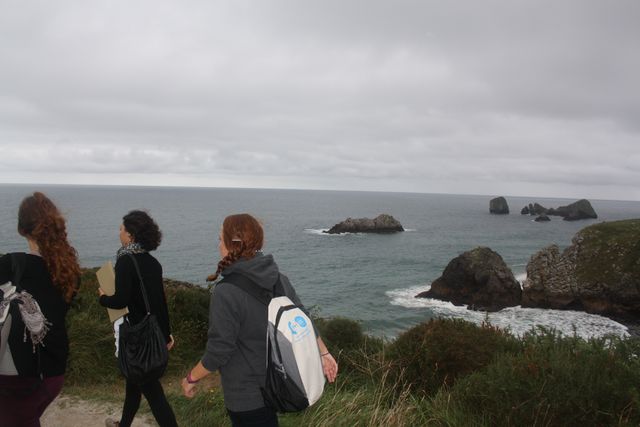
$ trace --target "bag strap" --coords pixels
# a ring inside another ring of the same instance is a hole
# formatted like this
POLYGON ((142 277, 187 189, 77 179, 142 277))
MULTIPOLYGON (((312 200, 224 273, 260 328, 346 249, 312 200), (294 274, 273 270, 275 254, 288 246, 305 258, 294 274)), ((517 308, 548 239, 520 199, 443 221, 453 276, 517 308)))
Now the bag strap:
POLYGON ((283 288, 282 287, 280 275, 278 275, 278 278, 271 291, 258 285, 257 283, 243 275, 238 273, 231 273, 230 275, 224 276, 222 282, 233 284, 247 293, 264 305, 268 306, 272 298, 283 292, 277 292, 283 288))
POLYGON ((131 259, 132 260, 139 279, 143 298, 144 299, 145 307, 147 311, 147 314, 151 314, 150 311, 150 306, 141 273, 136 259, 133 254, 128 254, 128 255, 131 259))
MULTIPOLYGON (((223 280, 218 283, 226 282, 235 285, 267 307, 272 299, 276 294, 279 291, 283 294, 281 280, 278 274, 278 278, 271 291, 260 286, 250 279, 238 273, 232 273, 226 276, 223 276, 223 280)), ((258 376, 259 374, 251 364, 241 348, 238 347, 238 351, 243 359, 254 375, 258 376)), ((267 347, 267 359, 270 350, 267 347)))

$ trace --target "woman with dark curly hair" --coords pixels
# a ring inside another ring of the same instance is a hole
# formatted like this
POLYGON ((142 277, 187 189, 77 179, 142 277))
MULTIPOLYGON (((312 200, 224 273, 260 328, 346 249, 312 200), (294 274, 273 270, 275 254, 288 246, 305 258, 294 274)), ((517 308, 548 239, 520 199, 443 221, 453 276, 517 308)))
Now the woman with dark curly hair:
MULTIPOLYGON (((156 249, 161 243, 162 233, 153 219, 145 211, 133 210, 123 217, 119 235, 122 246, 118 251, 115 269, 115 293, 111 296, 107 296, 99 289, 100 297, 99 301, 102 306, 114 309, 128 308, 127 320, 132 324, 140 322, 147 314, 137 271, 130 254, 134 257, 138 265, 147 295, 151 311, 156 317, 166 340, 168 349, 173 348, 174 342, 171 334, 168 311, 163 283, 162 265, 148 252, 156 249)), ((111 419, 106 420, 107 427, 114 426, 126 427, 130 426, 139 407, 143 393, 147 400, 154 416, 160 426, 172 427, 177 425, 174 413, 166 398, 161 382, 157 379, 141 385, 126 382, 126 393, 121 420, 119 422, 111 419)))
POLYGON ((65 220, 54 203, 41 192, 36 192, 21 201, 18 214, 18 233, 27 239, 29 253, 12 253, 0 257, 0 327, 2 337, 0 344, 0 426, 40 426, 39 418, 47 407, 61 391, 64 380, 69 347, 65 318, 72 299, 78 288, 80 273, 76 250, 68 243, 65 220))

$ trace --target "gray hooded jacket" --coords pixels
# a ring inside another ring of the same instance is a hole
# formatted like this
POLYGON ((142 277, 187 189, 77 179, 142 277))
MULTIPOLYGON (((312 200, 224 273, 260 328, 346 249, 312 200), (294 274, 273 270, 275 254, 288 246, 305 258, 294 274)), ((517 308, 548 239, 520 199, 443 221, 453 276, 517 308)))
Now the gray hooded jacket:
MULTIPOLYGON (((225 404, 228 409, 235 412, 254 410, 265 406, 260 387, 264 386, 266 375, 266 353, 267 307, 235 285, 222 281, 213 288, 210 302, 208 340, 202 362, 203 366, 210 371, 220 370, 225 404)), ((279 276, 285 293, 295 304, 302 305, 286 275, 280 274, 278 268, 271 255, 264 255, 259 252, 254 258, 238 260, 222 272, 223 277, 232 273, 241 274, 261 286, 271 290, 279 276)))

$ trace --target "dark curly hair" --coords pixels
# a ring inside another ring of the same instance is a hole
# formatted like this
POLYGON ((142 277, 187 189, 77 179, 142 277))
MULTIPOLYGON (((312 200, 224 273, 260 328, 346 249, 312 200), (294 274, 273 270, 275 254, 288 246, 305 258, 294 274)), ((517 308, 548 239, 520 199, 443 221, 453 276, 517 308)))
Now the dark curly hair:
POLYGON ((40 192, 36 192, 22 200, 19 208, 17 229, 20 235, 31 239, 37 243, 39 251, 51 276, 53 284, 60 289, 65 300, 69 303, 77 289, 81 272, 76 251, 69 243, 67 239, 66 223, 64 218, 56 206, 47 196, 40 192))
POLYGON ((140 244, 143 249, 147 251, 155 250, 160 245, 162 238, 162 234, 158 226, 148 213, 140 210, 132 210, 123 217, 123 224, 126 230, 132 237, 134 242, 140 244))

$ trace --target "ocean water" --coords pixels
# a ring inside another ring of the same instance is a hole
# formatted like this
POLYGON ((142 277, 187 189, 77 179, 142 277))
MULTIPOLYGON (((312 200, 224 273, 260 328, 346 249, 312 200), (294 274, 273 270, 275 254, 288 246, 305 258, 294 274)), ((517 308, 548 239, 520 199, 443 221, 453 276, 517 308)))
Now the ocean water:
POLYGON ((79 252, 82 266, 93 267, 113 258, 119 246, 118 229, 122 216, 132 209, 147 209, 156 220, 165 235, 156 255, 163 265, 165 276, 205 286, 205 277, 215 270, 218 259, 217 236, 224 216, 247 211, 262 220, 266 237, 265 252, 273 254, 282 271, 289 276, 306 306, 314 306, 322 316, 343 316, 359 320, 366 332, 390 338, 416 324, 436 316, 463 318, 475 322, 486 320, 519 334, 537 325, 554 327, 567 334, 576 333, 584 337, 599 336, 610 333, 624 335, 627 328, 609 319, 580 312, 511 308, 487 315, 437 300, 415 299, 414 295, 429 288, 429 284, 438 277, 452 258, 477 246, 487 246, 498 252, 520 280, 524 279, 526 263, 537 250, 554 243, 563 248, 570 244, 572 236, 583 227, 598 222, 640 217, 640 202, 590 200, 600 218, 568 223, 555 217, 548 223, 536 223, 531 216, 519 215, 520 209, 529 202, 537 202, 547 207, 566 205, 576 200, 507 197, 512 214, 501 216, 488 214, 490 196, 292 190, 58 186, 28 185, 0 185, 0 252, 26 250, 26 243, 16 232, 17 211, 21 198, 35 190, 43 191, 51 197, 66 215, 70 240, 79 252), (388 212, 401 222, 408 231, 391 235, 356 234, 330 235, 321 232, 348 217, 373 217, 388 212))

